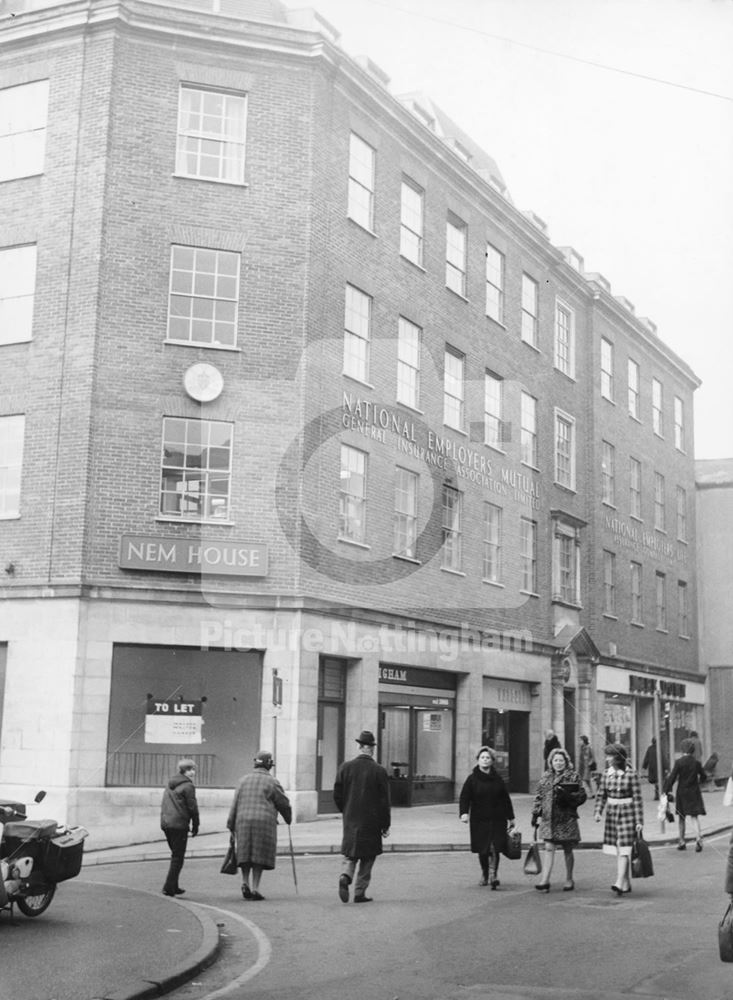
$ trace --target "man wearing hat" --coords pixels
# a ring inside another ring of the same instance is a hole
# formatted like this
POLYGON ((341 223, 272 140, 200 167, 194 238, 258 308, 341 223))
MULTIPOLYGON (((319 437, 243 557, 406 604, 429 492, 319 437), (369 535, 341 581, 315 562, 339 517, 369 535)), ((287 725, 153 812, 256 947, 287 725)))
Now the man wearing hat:
POLYGON ((388 835, 391 822, 389 785, 387 771, 373 759, 376 743, 373 732, 364 729, 356 739, 359 749, 357 756, 341 765, 336 776, 333 795, 337 807, 343 815, 343 834, 341 851, 344 857, 338 888, 339 898, 345 903, 349 901, 349 888, 354 880, 354 903, 365 903, 373 901, 366 893, 375 859, 383 851, 382 839, 388 835))

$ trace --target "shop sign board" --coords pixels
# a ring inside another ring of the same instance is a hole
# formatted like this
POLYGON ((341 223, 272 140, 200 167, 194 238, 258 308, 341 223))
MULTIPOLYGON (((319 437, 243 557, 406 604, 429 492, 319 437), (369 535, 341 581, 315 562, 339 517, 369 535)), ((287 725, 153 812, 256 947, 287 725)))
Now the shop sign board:
POLYGON ((145 723, 145 743, 186 744, 202 744, 202 701, 187 702, 179 700, 164 700, 160 701, 150 698, 148 702, 145 723))
POLYGON ((146 535, 123 535, 121 539, 119 562, 120 567, 126 569, 184 573, 218 574, 236 576, 266 576, 268 572, 268 552, 266 544, 254 544, 236 541, 223 541, 146 535))
POLYGON ((416 667, 410 667, 388 664, 379 664, 379 682, 385 684, 407 686, 425 687, 455 691, 456 685, 456 675, 448 672, 416 667))

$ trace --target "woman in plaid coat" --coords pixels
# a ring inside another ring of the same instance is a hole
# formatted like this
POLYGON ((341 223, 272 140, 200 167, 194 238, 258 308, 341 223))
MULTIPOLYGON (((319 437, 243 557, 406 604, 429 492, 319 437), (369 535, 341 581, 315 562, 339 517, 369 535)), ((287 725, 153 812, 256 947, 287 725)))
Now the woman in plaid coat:
POLYGON ((242 872, 242 894, 244 899, 260 901, 264 899, 259 890, 262 871, 275 869, 277 831, 278 812, 287 824, 291 823, 292 815, 290 803, 277 779, 268 773, 274 764, 272 754, 261 750, 254 759, 254 771, 241 779, 233 800, 226 826, 234 834, 237 862, 242 872), (248 885, 251 871, 253 886, 248 885))
POLYGON ((643 829, 643 807, 640 781, 637 773, 629 766, 625 747, 619 744, 613 744, 605 748, 607 768, 603 775, 596 799, 594 820, 599 823, 605 806, 606 812, 602 851, 617 856, 617 878, 611 889, 618 896, 631 892, 630 871, 630 858, 635 837, 643 829))

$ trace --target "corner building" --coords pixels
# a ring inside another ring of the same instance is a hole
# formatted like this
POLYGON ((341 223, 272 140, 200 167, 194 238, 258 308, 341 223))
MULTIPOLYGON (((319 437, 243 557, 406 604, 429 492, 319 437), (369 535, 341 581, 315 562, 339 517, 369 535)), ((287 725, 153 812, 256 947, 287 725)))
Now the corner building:
POLYGON ((540 216, 516 208, 497 164, 422 94, 394 96, 380 67, 342 52, 336 29, 312 11, 289 11, 276 0, 26 2, 0 25, 0 317, 0 725, 0 783, 17 798, 43 783, 60 813, 94 828, 97 844, 137 839, 157 831, 159 790, 181 752, 197 760, 201 808, 213 828, 228 807, 232 787, 260 745, 274 749, 278 772, 300 820, 331 810, 334 773, 363 727, 375 730, 397 805, 453 800, 480 744, 493 744, 512 791, 530 791, 541 770, 543 731, 552 726, 574 754, 584 732, 599 755, 607 739, 622 739, 639 759, 652 733, 652 692, 663 685, 665 735, 675 747, 690 728, 703 729, 704 686, 696 655, 692 426, 694 375, 601 275, 587 273, 577 251, 553 246, 540 216))

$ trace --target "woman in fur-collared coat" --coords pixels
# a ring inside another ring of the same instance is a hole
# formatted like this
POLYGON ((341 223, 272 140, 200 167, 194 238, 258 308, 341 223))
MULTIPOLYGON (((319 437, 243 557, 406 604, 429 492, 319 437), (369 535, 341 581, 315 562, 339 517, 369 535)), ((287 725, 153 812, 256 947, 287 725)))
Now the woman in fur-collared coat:
POLYGON ((574 864, 573 848, 580 840, 577 808, 587 800, 587 794, 567 752, 561 748, 553 748, 548 755, 548 768, 538 783, 532 811, 532 826, 539 825, 539 836, 544 842, 543 868, 535 888, 539 891, 549 891, 556 846, 562 846, 566 870, 566 880, 563 887, 564 891, 572 891, 575 887, 573 878, 574 864))
POLYGON ((276 778, 268 773, 274 764, 272 754, 267 751, 260 751, 254 759, 254 772, 241 778, 233 800, 226 826, 234 834, 237 862, 242 872, 242 894, 244 899, 257 901, 265 899, 259 891, 260 879, 263 870, 271 870, 275 868, 277 833, 277 818, 279 813, 289 826, 292 818, 290 802, 276 778), (250 871, 252 879, 251 888, 249 882, 250 871))

